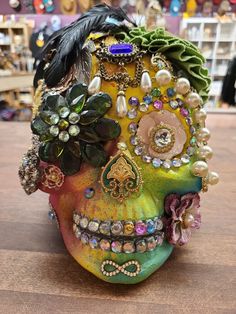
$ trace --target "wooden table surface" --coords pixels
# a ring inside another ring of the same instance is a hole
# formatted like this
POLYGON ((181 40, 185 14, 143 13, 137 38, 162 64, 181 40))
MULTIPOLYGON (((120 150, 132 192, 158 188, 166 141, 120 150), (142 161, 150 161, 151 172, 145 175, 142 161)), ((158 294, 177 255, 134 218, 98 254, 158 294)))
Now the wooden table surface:
POLYGON ((81 268, 67 252, 57 228, 48 221, 47 195, 39 191, 28 197, 21 188, 17 176, 18 164, 30 141, 29 124, 0 122, 0 308, 0 313, 119 313, 125 314, 140 313, 144 314, 163 313, 236 313, 236 165, 236 115, 211 115, 208 120, 212 133, 210 144, 214 149, 215 155, 210 164, 210 168, 219 172, 221 177, 221 183, 211 188, 207 194, 202 195, 201 205, 203 221, 201 229, 194 234, 189 244, 181 248, 177 248, 167 262, 160 269, 144 282, 135 286, 112 285, 101 281, 81 268))

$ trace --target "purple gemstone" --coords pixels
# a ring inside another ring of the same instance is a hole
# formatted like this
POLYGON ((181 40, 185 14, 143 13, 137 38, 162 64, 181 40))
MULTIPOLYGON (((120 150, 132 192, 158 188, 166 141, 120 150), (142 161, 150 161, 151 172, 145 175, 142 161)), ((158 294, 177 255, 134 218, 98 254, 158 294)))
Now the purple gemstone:
POLYGON ((131 106, 138 106, 139 104, 139 99, 137 97, 131 96, 133 97, 130 97, 128 101, 131 106))
POLYGON ((147 227, 145 223, 141 222, 137 222, 135 226, 135 231, 137 235, 144 235, 146 233, 147 229, 147 227))
POLYGON ((153 105, 155 109, 160 110, 164 109, 163 108, 163 104, 162 101, 158 100, 154 101, 153 105))
POLYGON ((180 109, 180 111, 181 115, 185 117, 186 117, 190 114, 189 113, 188 109, 187 109, 183 107, 180 109))
POLYGON ((114 44, 109 47, 109 52, 112 54, 129 54, 133 52, 133 46, 130 44, 126 43, 123 43, 119 44, 114 44))

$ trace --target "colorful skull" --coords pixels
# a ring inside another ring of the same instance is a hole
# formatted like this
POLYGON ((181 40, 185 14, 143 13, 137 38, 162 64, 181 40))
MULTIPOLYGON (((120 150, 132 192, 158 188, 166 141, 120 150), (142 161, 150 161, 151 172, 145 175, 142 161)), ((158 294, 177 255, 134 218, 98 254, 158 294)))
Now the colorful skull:
POLYGON ((38 85, 35 96, 34 117, 32 121, 33 145, 24 157, 19 172, 22 184, 28 194, 40 189, 49 193, 50 217, 56 219, 67 249, 80 265, 101 279, 113 283, 137 283, 148 277, 164 263, 172 252, 174 245, 182 245, 189 241, 192 230, 199 228, 201 220, 199 209, 199 192, 207 190, 208 184, 217 184, 218 178, 216 173, 208 171, 207 160, 212 157, 212 150, 207 144, 211 133, 205 127, 206 113, 202 107, 207 98, 209 83, 207 72, 202 65, 204 61, 198 50, 194 46, 159 29, 149 32, 142 28, 128 28, 118 24, 125 18, 119 16, 120 12, 103 5, 94 8, 75 23, 57 35, 62 37, 52 38, 36 75, 38 85), (99 11, 105 18, 98 22, 95 29, 107 32, 91 34, 94 28, 85 33, 82 22, 97 18, 99 11), (65 52, 63 38, 79 45, 65 52), (114 30, 114 20, 118 21, 115 30, 120 30, 118 35, 107 34, 108 29, 114 30))

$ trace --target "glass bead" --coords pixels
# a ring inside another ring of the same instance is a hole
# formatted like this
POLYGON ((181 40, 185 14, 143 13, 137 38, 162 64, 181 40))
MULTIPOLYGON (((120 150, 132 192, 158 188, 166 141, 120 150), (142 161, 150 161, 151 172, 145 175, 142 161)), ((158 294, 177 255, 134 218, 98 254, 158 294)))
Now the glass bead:
POLYGON ((70 109, 67 107, 61 107, 59 110, 59 114, 61 118, 66 118, 70 113, 70 109))
POLYGON ((70 113, 70 114, 68 118, 69 122, 72 124, 77 124, 78 123, 80 119, 80 115, 75 112, 74 112, 70 113))
POLYGON ((49 129, 49 133, 54 137, 58 136, 59 132, 59 128, 55 125, 52 125, 49 129))
POLYGON ((85 198, 90 199, 94 196, 95 192, 96 191, 92 188, 86 188, 84 192, 84 194, 85 198))
POLYGON ((60 129, 61 130, 66 130, 68 128, 69 124, 69 122, 67 120, 61 119, 58 124, 58 126, 60 129))
POLYGON ((59 140, 63 142, 68 142, 68 141, 70 137, 68 133, 69 132, 63 131, 62 130, 59 134, 59 140))
POLYGON ((80 129, 79 126, 75 125, 71 125, 68 130, 69 134, 72 136, 76 136, 80 133, 80 129))
POLYGON ((59 122, 59 118, 58 114, 52 114, 49 118, 50 123, 51 125, 55 125, 59 122))

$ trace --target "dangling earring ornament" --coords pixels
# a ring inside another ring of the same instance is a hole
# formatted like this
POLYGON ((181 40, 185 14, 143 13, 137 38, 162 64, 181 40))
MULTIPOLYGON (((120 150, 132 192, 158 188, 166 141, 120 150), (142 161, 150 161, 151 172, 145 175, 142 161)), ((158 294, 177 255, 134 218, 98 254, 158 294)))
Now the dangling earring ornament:
POLYGON ((125 143, 119 142, 117 146, 119 150, 117 154, 109 159, 110 160, 104 168, 103 166, 100 182, 105 192, 110 194, 110 196, 116 200, 121 203, 123 202, 134 193, 138 193, 141 188, 143 183, 141 174, 140 169, 134 161, 129 152, 125 143))

